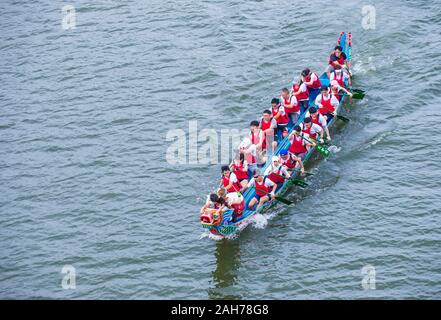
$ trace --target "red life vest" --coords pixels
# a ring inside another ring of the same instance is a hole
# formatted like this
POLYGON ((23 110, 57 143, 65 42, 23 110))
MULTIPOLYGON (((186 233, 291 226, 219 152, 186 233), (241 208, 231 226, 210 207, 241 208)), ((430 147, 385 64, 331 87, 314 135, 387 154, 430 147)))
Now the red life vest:
POLYGON ((328 63, 334 67, 334 69, 341 69, 341 67, 336 65, 335 66, 335 61, 342 65, 345 63, 346 57, 345 59, 343 52, 340 57, 339 59, 333 60, 333 58, 336 58, 335 53, 332 53, 330 57, 329 58, 328 63))
POLYGON ((261 184, 256 181, 255 182, 255 191, 258 196, 262 197, 269 193, 270 192, 270 188, 266 186, 265 185, 265 180, 262 180, 261 184))
POLYGON ((295 103, 293 108, 290 107, 290 105, 292 101, 292 99, 296 99, 296 97, 294 96, 290 96, 286 99, 282 97, 281 98, 283 102, 282 105, 283 105, 285 109, 285 113, 296 113, 300 111, 300 106, 296 100, 296 103, 295 103))
POLYGON ((321 124, 319 122, 319 117, 318 115, 315 119, 311 116, 310 115, 311 122, 315 124, 317 124, 321 126, 321 124))
POLYGON ((263 121, 263 118, 260 123, 261 130, 265 131, 264 132, 264 140, 262 144, 262 149, 265 150, 267 145, 266 144, 266 135, 265 130, 270 129, 271 125, 271 120, 268 122, 263 121))
POLYGON ((321 94, 321 103, 323 107, 320 107, 318 111, 319 111, 320 114, 332 113, 336 110, 335 109, 331 104, 332 95, 329 95, 327 100, 324 99, 323 94, 321 94))
POLYGON ((238 204, 235 204, 231 205, 232 210, 233 209, 236 216, 236 217, 241 216, 245 208, 245 202, 243 199, 242 202, 238 204))
MULTIPOLYGON (((305 92, 301 92, 296 95, 297 100, 301 101, 305 100, 309 100, 309 92, 307 89, 305 92)), ((293 85, 293 91, 296 92, 300 89, 300 85, 297 83, 293 85)))
POLYGON ((247 171, 243 171, 243 163, 239 164, 240 165, 233 164, 234 170, 235 171, 233 171, 239 181, 244 179, 248 179, 248 173, 247 171))
MULTIPOLYGON (((308 85, 306 86, 310 89, 317 89, 321 87, 322 86, 321 83, 320 79, 315 73, 311 73, 314 74, 316 76, 317 80, 316 80, 311 84, 313 85, 308 85)), ((305 82, 309 82, 311 79, 311 75, 306 77, 305 78, 305 82)))
POLYGON ((281 170, 282 166, 280 166, 277 173, 273 172, 272 172, 268 175, 268 179, 269 179, 273 182, 277 184, 282 183, 285 181, 285 180, 281 174, 281 170))
MULTIPOLYGON (((229 188, 225 190, 229 193, 232 192, 238 192, 241 188, 241 184, 240 186, 239 182, 235 182, 237 183, 233 183, 233 185, 229 188)), ((229 178, 226 178, 224 175, 222 178, 223 182, 223 186, 226 187, 228 186, 230 182, 229 178)))
POLYGON ((256 145, 260 143, 260 138, 256 138, 254 132, 251 132, 251 140, 252 144, 255 144, 256 145))
POLYGON ((292 155, 289 154, 287 159, 283 159, 282 157, 280 158, 282 165, 284 165, 290 169, 294 168, 296 166, 297 162, 293 160, 292 155))
MULTIPOLYGON (((285 110, 285 115, 279 115, 281 116, 277 119, 276 120, 278 124, 288 124, 289 120, 288 116, 286 111, 285 110)), ((272 110, 272 114, 274 118, 277 114, 279 110, 279 108, 276 112, 273 107, 272 110)))
POLYGON ((334 71, 333 73, 334 77, 334 81, 335 79, 339 84, 339 85, 344 87, 345 86, 344 77, 343 71, 338 73, 334 71))
POLYGON ((306 134, 308 134, 311 139, 316 139, 317 135, 317 133, 312 134, 311 132, 312 124, 311 127, 307 129, 304 123, 303 127, 302 132, 306 134))
POLYGON ((296 154, 301 153, 306 153, 307 151, 307 150, 303 143, 303 138, 294 136, 293 140, 289 149, 289 152, 296 154))

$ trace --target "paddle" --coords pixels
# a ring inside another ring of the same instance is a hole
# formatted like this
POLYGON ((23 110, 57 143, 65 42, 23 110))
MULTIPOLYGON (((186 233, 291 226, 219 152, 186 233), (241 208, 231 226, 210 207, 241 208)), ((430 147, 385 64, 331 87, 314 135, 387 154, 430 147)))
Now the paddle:
POLYGON ((284 198, 280 196, 275 196, 275 198, 273 198, 280 202, 288 205, 292 204, 293 202, 284 198))
POLYGON ((309 185, 305 182, 301 180, 297 179, 293 179, 288 182, 289 186, 293 185, 293 184, 302 187, 300 188, 304 188, 308 186, 309 185))
MULTIPOLYGON (((353 91, 352 99, 356 99, 360 100, 364 98, 365 94, 366 93, 354 92, 353 91)), ((341 96, 350 96, 347 94, 338 94, 341 96)))
POLYGON ((347 123, 347 122, 351 121, 349 119, 343 116, 339 115, 335 116, 338 118, 336 119, 339 119, 347 123))
POLYGON ((326 157, 328 157, 330 154, 331 153, 324 145, 313 142, 302 135, 301 137, 305 140, 313 145, 319 153, 326 157))
MULTIPOLYGON (((288 187, 292 185, 293 184, 297 185, 303 188, 308 186, 308 184, 301 180, 297 179, 292 179, 294 180, 289 180, 288 185, 288 187)), ((288 205, 292 204, 293 202, 287 199, 282 197, 283 196, 275 196, 274 199, 276 199, 278 201, 288 205)))

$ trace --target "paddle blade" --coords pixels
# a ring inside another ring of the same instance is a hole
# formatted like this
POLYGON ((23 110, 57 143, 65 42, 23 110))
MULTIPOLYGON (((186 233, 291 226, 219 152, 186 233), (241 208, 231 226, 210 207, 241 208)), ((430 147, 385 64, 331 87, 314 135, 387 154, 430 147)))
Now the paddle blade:
POLYGON ((350 120, 347 118, 343 116, 337 115, 337 119, 339 119, 345 122, 349 122, 350 120))
POLYGON ((360 89, 352 89, 352 93, 353 92, 364 94, 366 92, 364 90, 360 89))
POLYGON ((360 100, 364 98, 365 94, 363 93, 354 92, 352 98, 353 99, 358 99, 360 100))
POLYGON ((275 199, 278 201, 288 205, 292 204, 293 202, 284 198, 280 196, 275 196, 275 199))
POLYGON ((326 157, 328 157, 330 155, 330 151, 328 149, 321 145, 317 145, 316 148, 317 151, 322 155, 326 157))
POLYGON ((293 184, 299 186, 303 188, 307 187, 308 185, 307 183, 301 180, 297 179, 293 179, 292 181, 291 179, 291 184, 293 184))

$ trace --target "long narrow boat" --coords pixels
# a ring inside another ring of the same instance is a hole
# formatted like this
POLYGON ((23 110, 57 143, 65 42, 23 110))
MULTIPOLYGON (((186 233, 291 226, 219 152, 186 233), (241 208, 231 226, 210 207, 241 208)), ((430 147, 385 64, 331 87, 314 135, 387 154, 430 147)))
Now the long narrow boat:
MULTIPOLYGON (((275 203, 274 199, 268 201, 257 210, 245 210, 241 217, 234 222, 232 222, 233 209, 225 210, 222 215, 222 221, 215 224, 204 221, 201 221, 202 226, 210 231, 214 235, 221 237, 233 237, 246 227, 252 220, 257 213, 262 213, 273 207, 275 203)), ((339 36, 337 42, 343 49, 347 57, 348 62, 351 62, 352 46, 351 32, 348 37, 343 31, 339 36)), ((278 187, 275 194, 277 196, 281 196, 286 193, 292 184, 290 180, 286 180, 284 184, 278 187)), ((255 196, 255 191, 254 187, 245 191, 244 196, 246 207, 248 209, 248 203, 255 196)), ((280 151, 289 147, 290 143, 287 136, 279 144, 278 148, 275 150, 274 155, 279 155, 280 151)), ((323 73, 320 77, 321 85, 329 85, 329 79, 326 73, 323 73)), ((318 92, 310 92, 309 102, 309 106, 313 106, 318 92)), ((305 156, 304 164, 308 161, 314 153, 316 148, 311 148, 305 156)), ((295 179, 299 177, 300 173, 299 169, 294 169, 291 176, 291 179, 295 179)), ((345 96, 342 96, 337 111, 338 112, 345 100, 345 96)), ((300 124, 303 120, 306 112, 300 116, 296 124, 300 124)), ((335 117, 328 123, 328 127, 332 126, 336 119, 335 117)), ((265 170, 269 163, 267 162, 261 171, 265 170)))

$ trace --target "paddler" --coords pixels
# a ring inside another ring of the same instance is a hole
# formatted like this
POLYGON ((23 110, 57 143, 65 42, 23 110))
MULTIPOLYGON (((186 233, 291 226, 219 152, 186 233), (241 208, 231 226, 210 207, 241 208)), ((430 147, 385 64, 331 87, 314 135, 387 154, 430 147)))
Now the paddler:
POLYGON ((248 164, 243 155, 244 154, 240 154, 238 158, 234 159, 232 164, 233 168, 233 172, 241 185, 241 189, 247 185, 248 181, 248 164))
POLYGON ((255 186, 255 195, 250 201, 248 205, 249 209, 253 210, 257 202, 258 205, 256 210, 260 208, 263 204, 271 198, 274 198, 274 194, 278 185, 267 178, 265 178, 260 174, 254 171, 253 178, 249 181, 248 187, 255 186))
POLYGON ((310 68, 306 68, 302 71, 301 76, 301 81, 306 84, 307 87, 310 92, 314 90, 320 89, 321 85, 321 82, 319 77, 315 72, 311 72, 310 68))
POLYGON ((298 125, 297 125, 292 132, 288 138, 291 143, 290 147, 289 148, 289 153, 290 153, 303 160, 304 160, 309 149, 313 145, 303 138, 301 134, 302 128, 298 125))
POLYGON ((298 101, 295 95, 290 94, 289 90, 287 88, 283 88, 281 92, 281 96, 280 100, 283 107, 289 118, 289 122, 291 123, 290 127, 291 126, 295 125, 300 115, 300 106, 298 101))
POLYGON ((264 110, 263 113, 262 118, 260 122, 260 128, 263 132, 265 136, 265 138, 262 145, 262 150, 266 150, 267 146, 271 145, 273 154, 278 144, 274 136, 274 131, 277 130, 277 122, 276 120, 272 118, 272 112, 269 110, 264 110))
MULTIPOLYGON (((221 170, 223 174, 222 181, 224 188, 227 193, 224 197, 227 207, 234 209, 232 217, 234 222, 237 218, 237 217, 241 216, 245 207, 245 203, 244 198, 240 191, 242 189, 235 174, 230 172, 229 166, 222 166, 221 170)), ((222 191, 219 193, 223 195, 222 191)))
POLYGON ((219 209, 225 205, 225 200, 223 197, 219 197, 217 194, 213 193, 209 195, 206 202, 200 211, 201 214, 206 212, 206 209, 210 209, 210 211, 213 209, 219 209))
POLYGON ((226 206, 234 210, 232 216, 232 222, 236 222, 239 217, 241 217, 245 209, 245 200, 243 196, 240 192, 234 192, 230 193, 227 193, 225 196, 226 206))
POLYGON ((338 83, 341 87, 345 87, 347 82, 349 87, 352 87, 351 81, 351 77, 348 74, 345 69, 335 69, 330 75, 330 80, 331 82, 334 80, 338 82, 338 83))
POLYGON ((329 136, 329 132, 328 125, 326 121, 326 117, 319 112, 316 107, 310 107, 308 110, 308 111, 305 116, 311 118, 311 122, 317 124, 325 130, 326 136, 329 136))
POLYGON ((209 195, 205 204, 200 211, 201 216, 200 217, 201 221, 205 223, 218 224, 222 223, 222 213, 225 206, 225 198, 221 197, 214 193, 209 195))
POLYGON ((240 143, 239 148, 239 154, 243 154, 244 158, 247 162, 248 168, 248 177, 250 177, 251 176, 253 171, 257 169, 257 164, 258 158, 257 149, 256 145, 251 142, 251 139, 247 138, 244 138, 242 142, 240 143))
POLYGON ((284 149, 280 151, 280 163, 287 168, 288 172, 291 173, 295 167, 300 166, 300 172, 303 174, 305 170, 304 169, 303 163, 301 158, 293 154, 288 152, 288 150, 284 149))
POLYGON ((277 123, 277 133, 278 141, 281 141, 283 138, 283 132, 287 127, 289 120, 289 118, 285 111, 284 107, 280 105, 280 100, 277 98, 273 98, 271 101, 273 119, 275 119, 277 123))
POLYGON ((321 115, 315 107, 310 107, 307 114, 305 116, 310 117, 312 123, 321 126, 321 128, 325 130, 327 140, 329 141, 331 140, 327 123, 327 117, 331 117, 331 115, 321 115))
POLYGON ((331 95, 328 89, 328 87, 324 86, 321 89, 321 94, 318 95, 315 100, 315 104, 318 108, 319 113, 325 116, 326 116, 326 120, 328 121, 334 117, 339 104, 339 100, 334 96, 331 95))
POLYGON ((286 179, 290 178, 290 175, 285 166, 282 165, 278 156, 273 156, 272 159, 271 163, 266 169, 264 175, 270 180, 276 184, 283 184, 285 180, 286 179))
POLYGON ((344 68, 348 71, 348 72, 350 76, 350 72, 348 64, 346 55, 343 51, 342 47, 340 45, 336 45, 334 49, 329 58, 328 63, 329 64, 326 69, 329 79, 330 77, 330 73, 336 70, 344 68))
POLYGON ((302 114, 307 110, 309 102, 309 92, 306 83, 305 83, 300 80, 300 82, 294 82, 292 87, 291 94, 295 96, 297 99, 300 106, 300 114, 302 114))
POLYGON ((305 137, 313 142, 317 139, 317 134, 321 135, 320 136, 319 141, 320 143, 324 143, 323 136, 324 131, 320 125, 311 122, 311 118, 310 117, 306 117, 301 125, 302 132, 305 137))
POLYGON ((332 80, 330 83, 330 90, 331 96, 332 96, 336 97, 340 102, 341 98, 341 91, 345 92, 349 97, 352 97, 354 95, 344 87, 339 85, 339 84, 336 80, 332 80))
POLYGON ((225 189, 227 193, 235 192, 239 192, 241 188, 241 185, 238 180, 235 174, 231 172, 229 166, 222 166, 221 170, 222 174, 221 183, 225 189))
POLYGON ((263 149, 263 145, 265 142, 265 136, 263 131, 261 130, 259 121, 253 120, 250 124, 250 132, 249 137, 251 141, 252 144, 256 145, 257 151, 262 151, 263 149))

